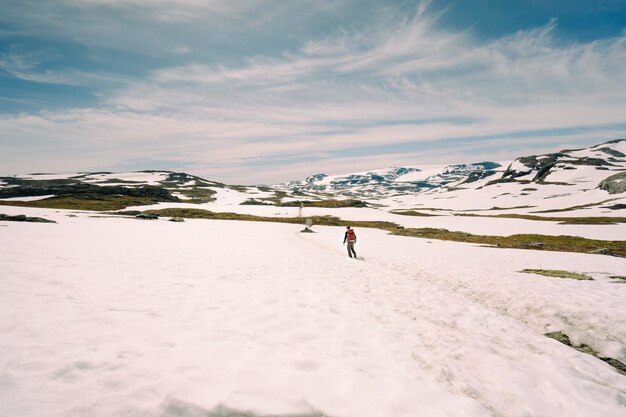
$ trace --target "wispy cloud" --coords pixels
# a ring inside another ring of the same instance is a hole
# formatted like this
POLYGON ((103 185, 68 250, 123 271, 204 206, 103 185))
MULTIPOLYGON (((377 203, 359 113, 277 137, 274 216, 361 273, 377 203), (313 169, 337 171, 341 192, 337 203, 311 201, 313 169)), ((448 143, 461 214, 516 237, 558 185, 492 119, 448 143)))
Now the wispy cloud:
MULTIPOLYGON (((197 55, 198 44, 192 40, 172 39, 168 52, 184 58, 150 70, 143 77, 114 75, 99 71, 45 69, 37 56, 9 51, 0 57, 0 68, 19 79, 43 83, 90 85, 115 82, 92 108, 24 115, 6 115, 0 119, 0 128, 8 139, 0 139, 0 151, 15 158, 19 149, 35 152, 69 148, 81 161, 77 169, 85 170, 84 160, 98 167, 119 166, 122 160, 186 161, 193 172, 241 182, 257 181, 259 165, 266 173, 263 182, 291 179, 315 168, 333 168, 333 163, 356 170, 374 168, 371 164, 401 162, 437 160, 484 156, 488 153, 470 153, 471 146, 490 148, 499 158, 523 148, 524 141, 541 150, 567 143, 598 142, 624 133, 626 97, 626 35, 588 42, 563 41, 556 34, 559 22, 555 20, 496 39, 483 40, 467 29, 445 29, 439 24, 443 11, 433 11, 431 2, 423 1, 408 15, 392 8, 378 15, 378 21, 362 28, 337 26, 333 32, 310 38, 301 38, 273 51, 260 50, 231 60, 213 60, 197 55), (437 142, 448 146, 444 152, 437 142)), ((150 11, 150 20, 189 19, 211 13, 249 21, 249 14, 269 5, 266 1, 238 2, 99 0, 92 2, 65 0, 64 5, 92 11, 98 7, 108 10, 126 9, 135 17, 138 9, 150 11)), ((270 21, 285 11, 271 7, 261 15, 270 21)), ((335 9, 319 9, 318 13, 337 13, 335 9)), ((90 34, 91 41, 105 35, 90 34)))

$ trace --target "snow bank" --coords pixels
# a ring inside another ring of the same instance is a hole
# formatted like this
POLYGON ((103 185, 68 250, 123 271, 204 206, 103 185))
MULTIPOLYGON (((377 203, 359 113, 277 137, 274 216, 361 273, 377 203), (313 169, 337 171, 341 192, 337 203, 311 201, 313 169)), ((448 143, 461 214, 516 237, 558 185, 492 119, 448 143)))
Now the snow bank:
POLYGON ((19 197, 1 198, 0 201, 34 201, 41 200, 53 197, 56 195, 45 195, 43 196, 39 196, 23 197, 19 197))

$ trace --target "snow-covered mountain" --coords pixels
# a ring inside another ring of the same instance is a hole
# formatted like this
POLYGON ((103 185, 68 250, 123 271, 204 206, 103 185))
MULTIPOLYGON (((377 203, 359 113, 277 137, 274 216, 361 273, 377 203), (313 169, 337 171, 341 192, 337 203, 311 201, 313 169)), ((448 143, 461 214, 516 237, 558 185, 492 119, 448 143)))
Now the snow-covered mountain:
POLYGON ((481 163, 450 165, 441 167, 421 167, 414 166, 385 168, 371 171, 331 176, 324 174, 318 174, 307 177, 304 181, 297 181, 274 185, 273 188, 280 190, 328 192, 344 195, 374 196, 392 193, 417 192, 439 188, 465 182, 471 182, 491 176, 503 170, 501 164, 493 162, 479 162, 481 163))
POLYGON ((411 193, 443 188, 466 182, 469 183, 501 173, 505 170, 500 163, 492 162, 478 162, 480 163, 420 167, 412 166, 384 168, 370 171, 331 176, 324 174, 317 174, 309 176, 303 181, 294 181, 282 184, 272 185, 274 189, 286 191, 315 191, 343 195, 378 196, 401 193, 411 193))
POLYGON ((597 207, 596 214, 618 216, 626 203, 626 139, 619 139, 583 149, 567 150, 549 154, 524 156, 508 162, 485 162, 437 166, 414 166, 394 167, 341 175, 315 174, 303 180, 269 186, 231 186, 184 173, 164 171, 144 171, 129 173, 116 173, 40 174, 0 177, 0 204, 18 204, 9 200, 23 201, 46 200, 32 204, 42 207, 94 209, 81 204, 86 200, 97 201, 106 200, 110 203, 101 210, 119 207, 189 203, 197 205, 212 203, 223 206, 256 205, 290 207, 303 205, 322 207, 383 207, 387 210, 425 208, 462 212, 500 208, 513 209, 520 213, 529 213, 541 210, 569 210, 583 206, 588 216, 588 207, 597 207))
POLYGON ((316 174, 308 177, 303 181, 296 181, 273 185, 272 188, 283 191, 320 192, 334 195, 367 198, 378 197, 383 198, 401 194, 434 193, 454 191, 460 189, 479 189, 483 187, 506 182, 541 185, 551 184, 570 185, 588 184, 592 188, 601 187, 610 192, 616 192, 622 188, 616 186, 626 174, 626 139, 619 139, 583 149, 566 150, 556 153, 520 157, 511 162, 484 162, 439 166, 429 166, 423 167, 413 166, 385 168, 370 171, 337 175, 316 174), (601 186, 600 184, 610 177, 615 177, 601 186))

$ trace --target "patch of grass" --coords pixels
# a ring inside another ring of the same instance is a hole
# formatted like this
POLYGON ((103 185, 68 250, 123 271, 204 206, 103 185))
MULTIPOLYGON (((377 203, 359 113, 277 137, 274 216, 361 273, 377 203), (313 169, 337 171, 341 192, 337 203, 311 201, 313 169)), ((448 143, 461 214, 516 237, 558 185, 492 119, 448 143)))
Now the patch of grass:
POLYGON ((283 191, 273 191, 274 195, 270 197, 260 198, 250 198, 239 204, 242 205, 265 205, 280 206, 283 198, 287 197, 287 193, 283 191))
POLYGON ((93 183, 102 184, 127 184, 131 185, 138 184, 143 184, 143 182, 141 181, 125 180, 114 178, 116 179, 109 179, 96 181, 93 183))
MULTIPOLYGON (((595 240, 569 236, 527 235, 497 236, 479 235, 443 229, 425 228, 404 228, 392 222, 376 221, 357 221, 345 220, 332 216, 311 216, 315 225, 336 226, 346 226, 374 228, 388 231, 394 235, 405 236, 489 245, 493 247, 588 253, 602 249, 607 249, 612 253, 619 256, 626 256, 626 241, 615 241, 595 240)), ((141 213, 154 214, 165 217, 174 217, 198 219, 210 219, 273 222, 297 224, 302 224, 305 219, 297 217, 272 217, 233 213, 220 213, 199 209, 177 208, 109 213, 119 215, 130 215, 134 216, 141 213)))
POLYGON ((244 201, 239 204, 240 205, 257 205, 275 206, 275 204, 264 199, 256 199, 252 198, 244 201))
POLYGON ((580 205, 573 206, 565 208, 559 209, 542 210, 538 211, 533 211, 533 213, 553 213, 560 212, 573 211, 601 205, 612 201, 617 200, 617 198, 613 198, 611 199, 603 200, 603 201, 596 203, 591 203, 580 205))
POLYGON ((417 208, 405 209, 396 209, 399 210, 418 210, 437 211, 443 211, 445 212, 450 211, 454 211, 450 209, 439 208, 425 207, 415 207, 417 208))
POLYGON ((579 217, 573 218, 560 218, 564 220, 559 224, 571 224, 569 225, 578 224, 593 224, 597 225, 604 224, 613 224, 626 223, 626 217, 579 217))
POLYGON ((111 195, 109 196, 84 196, 51 197, 46 199, 33 201, 0 201, 0 205, 43 208, 80 210, 97 211, 103 211, 120 210, 132 206, 150 205, 160 203, 160 199, 149 197, 142 197, 120 196, 111 195))
POLYGON ((287 196, 285 192, 278 191, 274 197, 255 199, 248 199, 239 205, 270 205, 278 207, 300 207, 301 203, 303 207, 334 208, 361 207, 368 207, 367 203, 360 200, 349 199, 345 200, 328 199, 326 200, 299 200, 282 203, 281 200, 287 196))
MULTIPOLYGON (((245 214, 213 212, 208 210, 181 208, 168 208, 164 209, 147 210, 143 211, 117 212, 110 214, 126 215, 130 215, 134 216, 141 213, 148 214, 155 214, 161 217, 175 217, 195 219, 234 220, 243 221, 254 221, 299 224, 303 224, 304 219, 299 217, 276 217, 260 216, 245 214)), ((396 223, 380 221, 355 221, 343 220, 333 216, 309 216, 315 225, 334 226, 345 226, 349 225, 355 227, 376 228, 386 230, 393 230, 399 227, 396 223)))
POLYGON ((577 280, 594 280, 591 276, 584 274, 562 270, 556 270, 534 269, 524 269, 517 272, 525 273, 536 274, 544 276, 561 278, 565 278, 577 280))
POLYGON ((284 203, 280 203, 279 206, 284 207, 299 207, 302 202, 303 207, 333 208, 339 208, 356 207, 360 208, 364 207, 368 207, 368 204, 364 201, 352 199, 344 200, 339 200, 332 199, 328 200, 308 201, 293 201, 284 203))
POLYGON ((403 210, 399 209, 401 210, 390 210, 389 212, 393 214, 404 215, 408 216, 429 217, 440 216, 438 215, 419 212, 415 210, 403 210))
MULTIPOLYGON (((501 178, 493 180, 492 180, 486 183, 484 187, 488 186, 505 183, 517 182, 521 182, 519 181, 518 181, 513 178, 501 178)), ((530 181, 526 182, 529 183, 530 181)))
MULTIPOLYGON (((526 205, 519 205, 521 206, 504 207, 492 206, 494 207, 483 209, 470 209, 460 210, 463 212, 488 211, 499 211, 520 209, 532 208, 536 206, 526 205)), ((409 212, 419 210, 438 211, 444 211, 453 212, 456 210, 450 209, 435 208, 417 207, 419 208, 407 209, 401 209, 391 210, 390 213, 398 214, 415 215, 409 212)), ((457 215, 472 216, 472 214, 463 214, 465 213, 457 215)), ((422 214, 428 217, 428 214, 422 214)), ((418 216, 421 214, 417 214, 418 216)))
POLYGON ((495 206, 488 209, 472 210, 464 210, 467 211, 497 211, 506 210, 521 209, 532 208, 536 206, 526 205, 521 205, 519 206, 505 207, 501 207, 495 206))
POLYGON ((602 249, 608 249, 614 254, 620 256, 626 256, 626 241, 612 241, 588 239, 574 236, 556 236, 532 234, 519 234, 507 236, 474 235, 469 233, 433 228, 407 228, 391 230, 391 233, 396 235, 470 243, 493 246, 503 248, 529 249, 540 250, 583 253, 588 253, 602 249))
POLYGON ((610 279, 618 280, 617 281, 622 283, 626 283, 626 276, 621 276, 617 275, 619 276, 609 276, 610 279))
POLYGON ((189 203, 194 203, 199 204, 213 201, 216 200, 214 196, 217 192, 209 188, 194 187, 190 189, 174 189, 170 190, 170 191, 179 193, 191 199, 189 200, 184 200, 184 202, 189 203))
POLYGON ((242 193, 246 193, 250 187, 242 185, 225 185, 221 188, 233 189, 232 190, 242 193))
POLYGON ((619 210, 626 209, 626 204, 623 204, 619 203, 611 206, 606 206, 602 208, 604 208, 612 210, 619 210))

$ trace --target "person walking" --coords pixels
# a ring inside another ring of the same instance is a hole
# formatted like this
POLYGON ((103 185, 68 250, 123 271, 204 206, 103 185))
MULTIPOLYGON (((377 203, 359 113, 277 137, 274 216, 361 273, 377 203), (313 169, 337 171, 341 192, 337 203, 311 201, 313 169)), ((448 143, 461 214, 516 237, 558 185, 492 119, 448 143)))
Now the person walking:
POLYGON ((347 242, 347 246, 348 254, 350 258, 354 257, 355 259, 357 256, 354 247, 354 246, 356 242, 356 235, 353 229, 349 226, 346 227, 347 231, 345 232, 343 244, 347 242))

